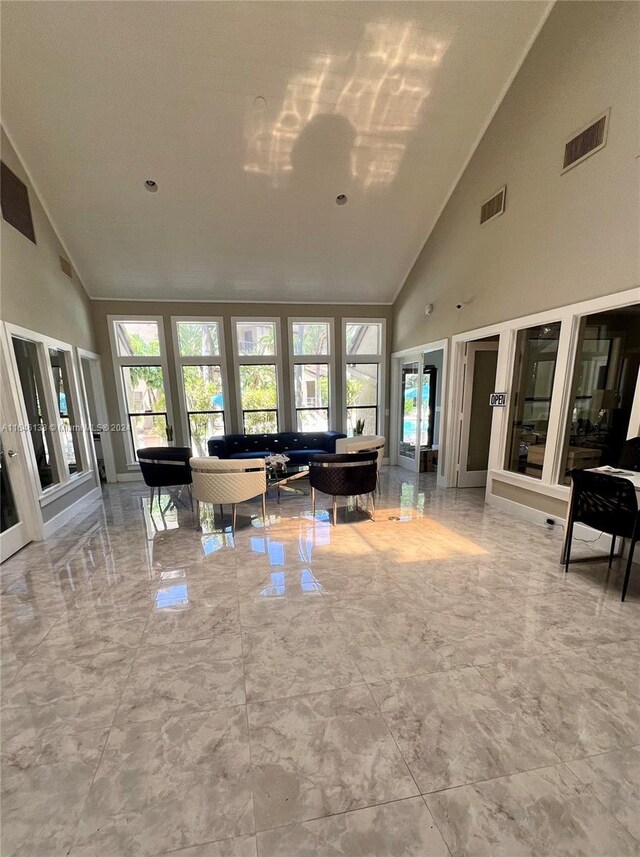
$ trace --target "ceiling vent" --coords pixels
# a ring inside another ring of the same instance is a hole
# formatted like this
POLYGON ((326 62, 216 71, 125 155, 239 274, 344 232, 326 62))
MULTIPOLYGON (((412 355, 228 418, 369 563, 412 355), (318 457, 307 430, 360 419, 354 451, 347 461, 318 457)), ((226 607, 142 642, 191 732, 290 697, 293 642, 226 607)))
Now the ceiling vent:
POLYGON ((609 110, 590 123, 565 144, 563 168, 563 173, 580 163, 606 145, 608 125, 609 110))
POLYGON ((506 190, 506 184, 494 195, 481 206, 480 224, 481 225, 490 220, 503 214, 505 210, 506 190))
POLYGON ((70 262, 61 256, 59 257, 60 265, 61 269, 65 275, 71 279, 73 276, 72 266, 71 266, 70 262))

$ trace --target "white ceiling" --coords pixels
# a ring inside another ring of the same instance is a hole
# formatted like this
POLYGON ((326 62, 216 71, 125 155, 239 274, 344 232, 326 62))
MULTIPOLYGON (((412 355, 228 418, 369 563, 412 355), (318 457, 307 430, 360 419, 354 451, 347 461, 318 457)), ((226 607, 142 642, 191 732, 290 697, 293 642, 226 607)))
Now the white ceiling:
POLYGON ((544 2, 343 2, 8 2, 2 8, 2 117, 90 294, 94 297, 272 301, 390 302, 404 280, 488 120, 549 8, 544 2), (156 179, 160 190, 153 195, 143 188, 145 179, 156 179), (349 202, 339 208, 334 198, 346 192, 349 202))

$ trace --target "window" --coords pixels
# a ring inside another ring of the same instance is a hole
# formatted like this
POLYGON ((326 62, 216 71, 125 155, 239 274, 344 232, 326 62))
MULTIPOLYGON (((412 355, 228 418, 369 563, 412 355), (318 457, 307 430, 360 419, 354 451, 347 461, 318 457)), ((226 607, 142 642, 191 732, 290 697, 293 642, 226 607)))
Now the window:
POLYGON ((232 324, 237 381, 240 423, 243 432, 250 434, 279 432, 279 414, 280 402, 279 387, 281 376, 280 350, 279 346, 280 328, 279 319, 263 319, 233 318, 232 324))
POLYGON ((131 465, 136 461, 136 450, 145 447, 166 446, 173 437, 166 383, 167 369, 166 365, 162 317, 147 317, 136 319, 109 317, 116 380, 122 420, 129 428, 129 438, 126 448, 127 459, 131 465))
POLYGON ((510 397, 509 420, 509 439, 505 466, 507 470, 518 472, 541 479, 545 457, 549 418, 560 334, 560 321, 520 330, 517 334, 513 377, 510 397))
POLYGON ((604 465, 618 465, 623 445, 627 437, 640 361, 638 349, 638 332, 640 328, 640 304, 583 317, 580 321, 579 331, 562 455, 562 464, 559 476, 560 483, 570 484, 570 471, 604 465))
POLYGON ((89 469, 89 453, 71 346, 9 326, 16 376, 20 386, 24 420, 28 428, 37 477, 42 491, 63 485, 89 469))
POLYGON ((328 320, 305 320, 289 319, 292 370, 294 425, 298 431, 328 431, 331 424, 331 386, 333 373, 332 342, 332 322, 328 320))
POLYGON ((49 357, 53 379, 56 407, 61 429, 60 435, 65 462, 71 475, 82 470, 81 439, 76 427, 80 426, 80 422, 75 411, 75 407, 70 394, 69 369, 68 362, 71 358, 70 354, 59 349, 49 348, 49 357))
POLYGON ((52 451, 52 433, 50 427, 55 422, 54 414, 49 412, 38 355, 37 343, 13 336, 12 340, 27 423, 41 488, 45 489, 60 482, 57 463, 52 451))
POLYGON ((346 419, 347 433, 354 434, 374 435, 378 433, 381 420, 380 412, 383 386, 382 375, 385 324, 383 320, 344 320, 345 399, 346 403, 346 419))
POLYGON ((226 405, 226 368, 224 354, 222 319, 173 318, 178 380, 181 389, 183 428, 194 456, 208 456, 207 440, 211 437, 224 435, 226 431, 225 409, 226 405))

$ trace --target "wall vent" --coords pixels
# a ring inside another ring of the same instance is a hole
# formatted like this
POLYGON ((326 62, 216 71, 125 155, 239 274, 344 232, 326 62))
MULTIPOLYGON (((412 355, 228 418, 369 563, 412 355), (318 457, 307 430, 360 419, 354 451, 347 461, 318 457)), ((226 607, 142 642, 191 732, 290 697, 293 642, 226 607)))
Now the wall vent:
POLYGON ((505 210, 506 190, 506 184, 495 194, 481 206, 480 224, 481 225, 490 220, 503 214, 505 210))
POLYGON ((3 219, 35 244, 36 241, 31 212, 27 186, 1 161, 0 166, 0 203, 3 219))
POLYGON ((59 257, 60 265, 61 269, 65 275, 71 279, 73 276, 73 271, 70 262, 61 256, 59 257))
POLYGON ((563 173, 583 161, 606 145, 608 125, 609 111, 606 112, 590 123, 566 142, 564 152, 563 173))

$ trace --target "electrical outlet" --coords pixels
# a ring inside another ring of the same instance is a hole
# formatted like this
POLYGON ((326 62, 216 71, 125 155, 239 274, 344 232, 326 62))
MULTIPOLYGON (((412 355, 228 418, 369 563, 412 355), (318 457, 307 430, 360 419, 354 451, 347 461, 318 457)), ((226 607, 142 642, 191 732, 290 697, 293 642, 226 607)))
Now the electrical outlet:
POLYGON ((549 517, 549 518, 546 519, 546 525, 553 527, 555 524, 556 523, 554 518, 549 517))

